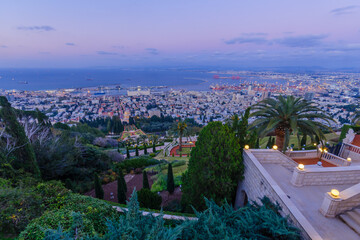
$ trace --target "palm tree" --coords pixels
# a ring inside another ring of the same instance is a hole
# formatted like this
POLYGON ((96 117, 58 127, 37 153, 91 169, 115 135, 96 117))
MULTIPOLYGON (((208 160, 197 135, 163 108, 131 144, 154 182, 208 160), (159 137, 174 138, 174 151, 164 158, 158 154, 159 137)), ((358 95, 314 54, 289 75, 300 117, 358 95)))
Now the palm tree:
POLYGON ((180 144, 179 149, 180 153, 182 150, 182 138, 187 128, 187 124, 185 122, 179 121, 177 128, 178 133, 179 137, 180 144))
POLYGON ((256 128, 261 138, 271 132, 275 131, 276 139, 276 144, 280 150, 281 149, 285 151, 290 139, 290 134, 297 135, 300 143, 300 133, 310 136, 313 141, 316 137, 320 139, 326 139, 322 131, 323 129, 327 129, 331 130, 330 125, 330 121, 334 121, 331 117, 312 103, 301 98, 296 98, 293 96, 284 97, 280 95, 278 100, 269 98, 262 101, 252 107, 253 113, 249 116, 258 118, 251 124, 250 128, 252 129, 256 128), (322 120, 328 124, 326 125, 318 121, 322 120))

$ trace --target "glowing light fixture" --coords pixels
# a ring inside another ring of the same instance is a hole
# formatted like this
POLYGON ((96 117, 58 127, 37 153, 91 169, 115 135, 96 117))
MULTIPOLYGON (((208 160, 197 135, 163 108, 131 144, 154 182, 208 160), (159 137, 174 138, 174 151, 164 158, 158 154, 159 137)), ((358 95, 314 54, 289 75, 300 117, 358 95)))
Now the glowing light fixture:
POLYGON ((336 197, 335 198, 339 197, 339 191, 336 189, 331 189, 330 193, 332 197, 336 197))
POLYGON ((249 145, 245 145, 244 148, 247 150, 250 148, 249 145))
POLYGON ((277 145, 273 145, 272 149, 273 148, 275 151, 276 149, 277 151, 278 147, 277 145))
POLYGON ((314 143, 313 145, 316 146, 318 144, 314 143))
POLYGON ((299 170, 304 170, 304 165, 303 164, 299 164, 298 167, 299 170))
POLYGON ((351 158, 349 156, 347 159, 348 162, 351 162, 351 158))
POLYGON ((327 153, 328 152, 327 149, 324 149, 324 153, 327 153))
POLYGON ((324 150, 321 148, 319 148, 319 151, 322 152, 324 150))

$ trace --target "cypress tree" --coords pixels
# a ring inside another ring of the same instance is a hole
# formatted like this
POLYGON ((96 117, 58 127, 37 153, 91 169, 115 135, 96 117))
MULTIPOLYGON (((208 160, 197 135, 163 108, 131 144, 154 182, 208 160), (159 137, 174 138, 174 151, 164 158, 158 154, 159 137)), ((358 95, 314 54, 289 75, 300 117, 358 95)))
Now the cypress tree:
POLYGON ((199 211, 206 209, 205 201, 203 197, 214 200, 218 204, 222 204, 225 198, 229 203, 233 203, 239 181, 243 179, 244 168, 240 144, 234 132, 228 125, 224 125, 220 122, 211 122, 201 130, 200 134, 196 143, 196 147, 192 149, 187 171, 182 176, 182 186, 181 190, 183 194, 181 201, 186 210, 191 210, 190 206, 194 206, 199 211))
POLYGON ((153 153, 157 152, 156 151, 156 146, 154 141, 153 146, 153 153))
POLYGON ((8 101, 5 96, 0 96, 0 117, 6 125, 6 129, 7 133, 11 135, 16 140, 17 146, 22 146, 14 151, 15 158, 12 162, 13 168, 18 169, 22 168, 26 171, 32 173, 39 178, 41 177, 41 173, 37 163, 35 154, 34 150, 27 137, 24 129, 17 120, 17 117, 15 112, 11 105, 8 101))
POLYGON ((148 181, 147 172, 145 171, 143 171, 143 188, 150 189, 149 182, 148 181))
POLYGON ((275 144, 276 138, 275 136, 272 140, 270 148, 272 148, 275 144))
POLYGON ((126 196, 127 188, 125 180, 122 173, 122 169, 121 171, 120 169, 119 174, 117 181, 117 192, 118 202, 124 204, 126 204, 126 196))
POLYGON ((301 146, 302 148, 305 144, 306 145, 307 136, 308 135, 304 134, 301 140, 301 146))
POLYGON ((94 180, 95 190, 95 194, 96 198, 103 199, 104 199, 104 193, 101 182, 99 178, 98 174, 95 174, 94 180))
POLYGON ((145 141, 143 145, 144 147, 144 154, 147 155, 148 154, 147 151, 147 147, 145 141))
POLYGON ((169 162, 168 166, 167 183, 167 191, 171 194, 173 193, 175 189, 174 180, 172 166, 169 162))
POLYGON ((128 146, 126 148, 126 153, 127 159, 130 159, 130 154, 128 146))
POLYGON ((136 154, 134 155, 139 156, 139 152, 137 144, 136 146, 136 150, 135 148, 136 152, 135 151, 136 154))
POLYGON ((272 138, 271 135, 268 139, 268 141, 266 145, 266 148, 271 148, 272 146, 271 147, 272 142, 272 138))
POLYGON ((258 137, 255 145, 255 149, 259 149, 260 147, 260 140, 258 137))

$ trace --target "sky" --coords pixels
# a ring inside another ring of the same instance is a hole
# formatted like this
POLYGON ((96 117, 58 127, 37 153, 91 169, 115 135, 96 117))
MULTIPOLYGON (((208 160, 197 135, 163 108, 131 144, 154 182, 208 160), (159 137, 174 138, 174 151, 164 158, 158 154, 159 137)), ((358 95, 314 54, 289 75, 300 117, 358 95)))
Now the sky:
POLYGON ((39 0, 1 0, 0 5, 0 68, 72 68, 95 67, 185 67, 216 66, 238 68, 255 67, 259 68, 292 66, 297 67, 354 68, 360 69, 360 0, 303 0, 299 1, 279 0, 156 0, 63 0, 59 1, 39 0))

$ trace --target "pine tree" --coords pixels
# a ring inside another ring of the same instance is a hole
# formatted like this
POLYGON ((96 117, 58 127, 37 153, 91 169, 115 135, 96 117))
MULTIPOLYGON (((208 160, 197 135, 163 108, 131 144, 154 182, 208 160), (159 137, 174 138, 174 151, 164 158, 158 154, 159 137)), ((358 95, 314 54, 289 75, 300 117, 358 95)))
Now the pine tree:
POLYGON ((143 188, 150 189, 149 182, 148 181, 147 172, 145 171, 143 171, 143 188))
POLYGON ((101 180, 99 178, 98 174, 95 174, 94 181, 95 190, 95 194, 96 198, 103 199, 104 199, 104 192, 102 186, 101 180))
POLYGON ((174 180, 172 166, 169 162, 168 166, 167 183, 167 191, 171 194, 173 193, 175 189, 174 180))
POLYGON ((148 154, 147 151, 147 147, 145 141, 143 144, 144 150, 144 154, 147 155, 148 154))
POLYGON ((126 153, 127 159, 130 159, 130 154, 128 146, 126 148, 126 153))
POLYGON ((40 178, 41 174, 36 158, 34 150, 27 137, 24 129, 17 120, 16 114, 10 103, 8 101, 5 96, 0 96, 0 118, 6 126, 6 132, 12 136, 16 141, 16 146, 21 146, 14 151, 15 158, 11 163, 14 169, 18 169, 22 168, 26 171, 32 173, 37 177, 40 178))
POLYGON ((126 204, 126 196, 127 188, 126 183, 123 176, 122 171, 121 169, 119 172, 119 175, 117 181, 117 192, 118 202, 122 204, 126 204))
POLYGON ((135 155, 138 156, 139 156, 139 152, 138 147, 136 144, 135 151, 135 155))

